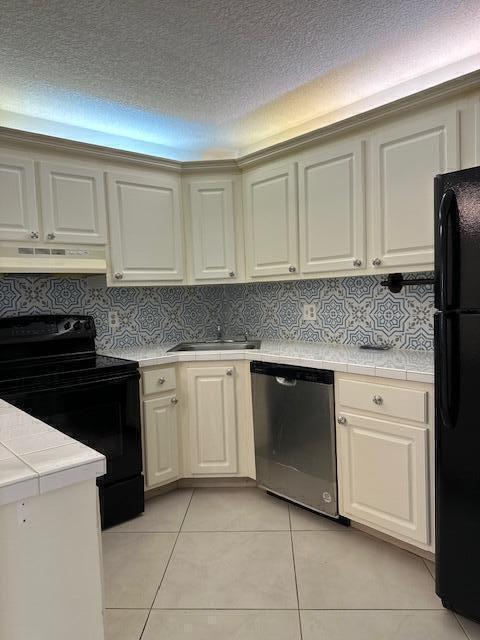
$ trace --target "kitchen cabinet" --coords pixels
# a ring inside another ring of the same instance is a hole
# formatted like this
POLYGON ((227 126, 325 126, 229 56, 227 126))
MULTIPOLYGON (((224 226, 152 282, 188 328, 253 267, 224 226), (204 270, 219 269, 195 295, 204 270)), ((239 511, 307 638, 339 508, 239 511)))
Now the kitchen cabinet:
POLYGON ((177 399, 175 395, 170 394, 157 398, 143 400, 143 416, 145 472, 145 478, 147 489, 178 479, 179 475, 179 461, 177 419, 177 399))
POLYGON ((355 521, 433 552, 433 419, 433 389, 430 385, 342 374, 337 374, 336 379, 337 454, 340 509, 341 514, 355 521), (403 404, 410 397, 411 409, 407 411, 403 404))
POLYGON ((433 179, 436 174, 459 169, 459 120, 456 103, 436 108, 409 117, 399 118, 375 130, 371 139, 372 167, 370 198, 372 206, 370 265, 381 272, 383 268, 396 267, 432 268, 434 256, 434 222, 433 179))
POLYGON ((190 467, 192 475, 236 474, 238 470, 237 416, 235 386, 235 365, 219 365, 217 366, 190 366, 187 371, 188 415, 187 419, 190 450, 190 467))
POLYGON ((243 252, 243 235, 241 225, 241 200, 239 204, 235 191, 239 189, 239 181, 226 177, 210 178, 184 179, 188 191, 185 195, 186 215, 188 222, 188 240, 192 249, 187 254, 192 257, 189 269, 189 278, 191 282, 235 282, 243 279, 243 261, 239 258, 243 252))
POLYGON ((365 227, 365 187, 364 150, 362 141, 354 140, 321 147, 314 152, 300 157, 298 163, 299 225, 300 271, 306 274, 364 269, 366 248, 365 227))
POLYGON ((28 157, 7 151, 0 151, 0 240, 14 240, 21 241, 38 239, 40 235, 39 213, 37 206, 37 198, 35 182, 35 169, 33 160, 28 157))
POLYGON ((107 230, 103 171, 94 165, 77 166, 66 163, 41 161, 39 165, 41 204, 43 227, 42 239, 51 242, 79 244, 97 244, 104 245, 107 241, 107 230))
POLYGON ((180 284, 184 277, 184 252, 183 227, 180 192, 180 178, 174 174, 158 172, 152 173, 123 173, 109 172, 107 176, 107 186, 110 235, 110 284, 180 284))
POLYGON ((270 165, 248 171, 244 174, 245 246, 247 278, 252 279, 272 276, 295 277, 298 272, 298 235, 296 163, 290 160, 279 164, 270 165))

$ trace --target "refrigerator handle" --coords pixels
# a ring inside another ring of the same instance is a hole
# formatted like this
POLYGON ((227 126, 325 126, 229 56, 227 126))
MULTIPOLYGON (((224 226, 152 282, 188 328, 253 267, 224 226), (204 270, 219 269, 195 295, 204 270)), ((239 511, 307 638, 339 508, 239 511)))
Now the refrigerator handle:
POLYGON ((439 299, 436 304, 441 310, 445 310, 449 307, 448 291, 449 285, 452 281, 450 274, 453 265, 452 258, 449 254, 448 230, 449 218, 454 207, 457 208, 457 202, 455 192, 451 189, 447 189, 443 195, 439 206, 438 233, 438 239, 441 258, 441 263, 438 281, 439 289, 439 299))
POLYGON ((458 398, 457 390, 459 375, 457 364, 457 355, 458 351, 452 341, 453 333, 456 333, 455 328, 450 336, 448 322, 455 322, 456 318, 443 313, 439 316, 440 342, 439 354, 440 362, 440 394, 439 403, 440 411, 443 423, 446 428, 454 428, 456 421, 458 407, 457 396, 458 398))

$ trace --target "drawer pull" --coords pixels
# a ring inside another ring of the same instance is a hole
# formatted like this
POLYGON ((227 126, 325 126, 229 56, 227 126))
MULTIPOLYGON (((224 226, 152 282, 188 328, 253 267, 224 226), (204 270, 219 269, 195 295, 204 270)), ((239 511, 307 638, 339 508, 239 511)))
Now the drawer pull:
POLYGON ((338 416, 337 420, 338 424, 342 424, 340 425, 346 424, 347 421, 345 416, 338 416))
POLYGON ((171 403, 174 405, 178 404, 178 399, 176 397, 172 397, 174 398, 171 398, 171 403))
POLYGON ((233 374, 233 369, 230 368, 226 370, 226 375, 228 376, 232 376, 233 374))
POLYGON ((165 377, 161 377, 158 379, 158 383, 161 385, 162 385, 166 382, 166 378, 165 377))
POLYGON ((373 402, 377 405, 382 405, 383 401, 383 400, 382 396, 378 395, 374 395, 372 399, 373 402))

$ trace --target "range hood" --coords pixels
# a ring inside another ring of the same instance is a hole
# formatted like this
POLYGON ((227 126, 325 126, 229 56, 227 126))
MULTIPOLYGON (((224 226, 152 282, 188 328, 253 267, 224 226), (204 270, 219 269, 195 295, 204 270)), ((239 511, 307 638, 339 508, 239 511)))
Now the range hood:
POLYGON ((97 274, 106 273, 107 268, 105 247, 96 246, 78 246, 60 245, 52 246, 24 243, 25 244, 7 242, 9 243, 0 243, 0 273, 68 273, 97 274))

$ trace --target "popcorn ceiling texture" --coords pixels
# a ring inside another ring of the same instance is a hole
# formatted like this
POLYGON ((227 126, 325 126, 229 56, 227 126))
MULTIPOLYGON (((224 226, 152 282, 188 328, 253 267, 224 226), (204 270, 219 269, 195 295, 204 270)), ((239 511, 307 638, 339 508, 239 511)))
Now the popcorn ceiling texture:
MULTIPOLYGON (((317 3, 311 0, 211 0, 202 3, 197 0, 79 0, 74 1, 0 0, 0 74, 2 82, 0 125, 14 113, 157 144, 160 151, 188 158, 233 156, 283 132, 429 74, 480 53, 479 31, 480 7, 478 0, 325 0, 317 3)), ((428 87, 475 68, 479 65, 437 75, 428 87)), ((405 87, 405 96, 426 87, 418 84, 405 87)), ((401 97, 398 93, 385 101, 401 97)))
POLYGON ((359 345, 368 342, 383 342, 397 348, 421 350, 433 350, 433 293, 431 285, 405 288, 398 294, 392 294, 380 284, 381 277, 355 277, 334 279, 210 286, 89 289, 83 277, 58 277, 42 275, 12 275, 0 277, 0 316, 51 313, 75 313, 92 315, 97 323, 97 348, 119 348, 215 337, 217 325, 223 325, 225 335, 236 336, 246 331, 252 337, 359 345), (316 304, 317 320, 302 320, 303 303, 316 304), (117 311, 121 325, 115 332, 109 326, 107 313, 111 310, 117 311))

